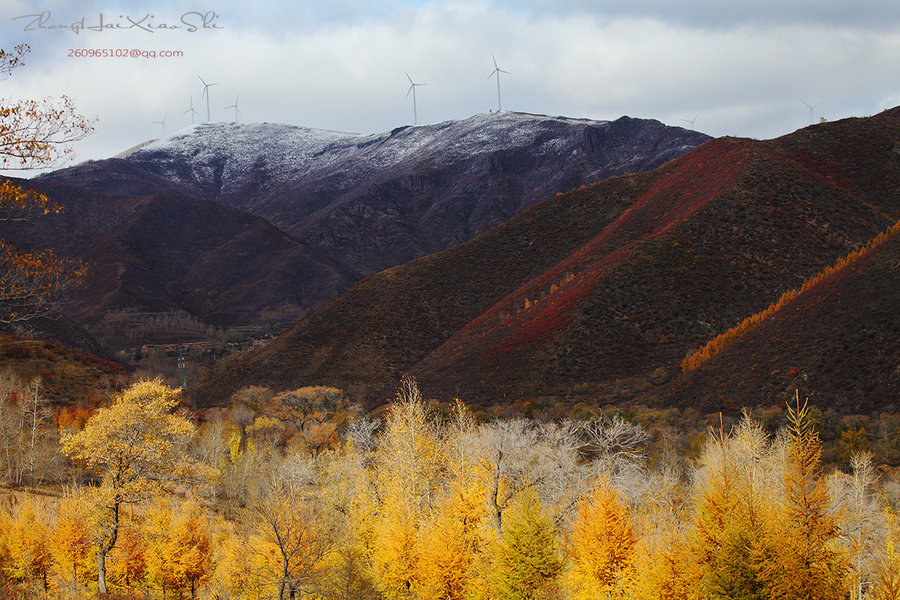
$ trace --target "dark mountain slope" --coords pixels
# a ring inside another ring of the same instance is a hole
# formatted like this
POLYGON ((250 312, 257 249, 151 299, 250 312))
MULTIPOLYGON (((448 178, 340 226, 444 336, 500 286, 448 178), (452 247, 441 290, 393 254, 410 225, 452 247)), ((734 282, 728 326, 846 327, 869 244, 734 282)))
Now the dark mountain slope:
POLYGON ((672 174, 660 178, 647 194, 637 199, 627 213, 590 245, 590 257, 586 264, 576 255, 450 338, 444 346, 413 368, 424 385, 439 386, 454 373, 464 373, 469 385, 453 392, 475 394, 483 381, 512 393, 565 393, 582 383, 598 388, 614 380, 635 390, 648 384, 641 378, 679 362, 694 340, 726 327, 770 303, 772 294, 797 285, 840 254, 864 242, 886 224, 880 216, 891 209, 891 200, 876 207, 856 199, 752 143, 735 142, 739 149, 720 150, 710 162, 703 159, 714 148, 711 143, 674 164, 672 174), (575 273, 571 282, 561 278, 563 272, 575 273), (531 305, 523 311, 526 297, 531 305))
POLYGON ((746 404, 743 400, 754 397, 760 405, 783 405, 796 389, 818 407, 830 407, 841 412, 868 414, 891 407, 895 412, 900 406, 900 228, 895 226, 894 231, 883 244, 823 279, 696 369, 656 392, 658 401, 668 405, 692 406, 701 410, 725 410, 736 412, 746 404))
POLYGON ((630 398, 676 376, 684 354, 768 303, 870 238, 897 219, 898 188, 886 170, 900 171, 900 156, 891 150, 900 135, 900 120, 884 117, 819 125, 770 142, 722 139, 710 143, 647 174, 618 178, 548 201, 461 247, 375 275, 302 321, 265 350, 197 392, 204 402, 218 402, 237 387, 251 383, 282 388, 311 383, 342 385, 374 401, 383 400, 401 372, 414 372, 428 393, 486 403, 547 394, 567 396, 586 394, 599 401, 630 398))
POLYGON ((287 310, 286 314, 274 318, 283 327, 286 319, 297 319, 304 307, 321 303, 350 286, 352 281, 340 268, 260 218, 207 200, 197 200, 168 191, 141 197, 104 196, 74 186, 24 182, 45 192, 63 207, 63 214, 42 216, 27 223, 3 224, 2 236, 23 248, 38 247, 50 242, 61 254, 82 259, 90 265, 86 286, 76 292, 64 308, 95 333, 111 313, 122 312, 143 313, 184 312, 205 323, 218 326, 265 322, 261 314, 287 310))

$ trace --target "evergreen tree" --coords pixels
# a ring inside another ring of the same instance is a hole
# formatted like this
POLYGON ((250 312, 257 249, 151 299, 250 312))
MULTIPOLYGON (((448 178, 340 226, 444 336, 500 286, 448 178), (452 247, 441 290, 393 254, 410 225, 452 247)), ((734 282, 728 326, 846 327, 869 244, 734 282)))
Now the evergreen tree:
POLYGON ((495 577, 496 592, 499 600, 535 600, 554 597, 555 586, 563 565, 556 548, 554 529, 542 513, 540 501, 533 489, 527 487, 518 497, 505 523, 498 549, 495 577))

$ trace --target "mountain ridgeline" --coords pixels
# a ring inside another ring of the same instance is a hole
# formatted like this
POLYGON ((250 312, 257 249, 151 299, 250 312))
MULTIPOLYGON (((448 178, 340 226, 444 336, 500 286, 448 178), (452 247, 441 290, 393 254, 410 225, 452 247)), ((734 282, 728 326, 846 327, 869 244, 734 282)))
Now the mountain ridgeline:
POLYGON ((373 404, 385 401, 403 373, 415 374, 426 393, 447 400, 455 396, 484 405, 504 405, 547 396, 597 404, 632 402, 736 410, 743 406, 781 403, 798 387, 820 406, 852 411, 894 404, 900 399, 900 291, 896 233, 872 252, 839 269, 737 343, 686 376, 680 370, 684 357, 853 251, 895 224, 900 215, 900 113, 895 109, 876 116, 815 125, 771 141, 719 138, 649 172, 624 175, 546 200, 471 241, 373 275, 309 315, 257 354, 212 376, 192 393, 200 406, 221 403, 234 391, 249 384, 285 389, 313 384, 336 385, 373 404))
POLYGON ((94 265, 85 288, 76 295, 67 309, 107 343, 122 346, 127 340, 104 334, 111 320, 144 319, 153 314, 179 314, 216 327, 283 328, 368 275, 467 241, 547 198, 614 175, 651 169, 707 141, 709 136, 652 121, 625 117, 607 122, 506 112, 432 125, 400 128, 384 134, 358 135, 273 124, 203 124, 165 140, 150 143, 112 159, 91 162, 46 174, 31 182, 62 204, 66 211, 7 234, 23 245, 50 243, 94 265))

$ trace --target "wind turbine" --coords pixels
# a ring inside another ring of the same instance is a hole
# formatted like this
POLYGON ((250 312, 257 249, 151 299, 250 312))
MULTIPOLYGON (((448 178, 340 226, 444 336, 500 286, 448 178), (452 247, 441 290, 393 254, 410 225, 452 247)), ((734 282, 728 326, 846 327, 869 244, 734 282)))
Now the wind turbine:
POLYGON ((809 121, 812 125, 813 121, 813 109, 821 104, 823 102, 819 102, 815 104, 810 104, 803 100, 800 101, 809 108, 809 121))
POLYGON ((693 119, 679 119, 689 124, 691 129, 693 130, 694 128, 694 124, 698 117, 699 117, 699 113, 698 112, 693 119))
POLYGON ((162 138, 164 139, 166 137, 167 133, 165 123, 167 119, 168 114, 167 113, 161 121, 153 121, 153 123, 160 124, 162 128, 163 132, 162 138))
POLYGON ((213 83, 207 84, 198 74, 198 77, 201 81, 204 87, 201 97, 206 96, 207 110, 207 122, 210 122, 210 116, 209 97, 208 88, 218 83, 213 83))
POLYGON ((199 116, 199 114, 193 106, 193 101, 191 96, 190 103, 190 108, 182 113, 183 114, 191 113, 192 125, 195 123, 194 118, 195 115, 199 116))
POLYGON ((498 107, 498 112, 502 111, 500 88, 500 73, 510 74, 509 72, 504 70, 499 67, 495 58, 492 53, 492 57, 495 68, 487 78, 489 80, 491 77, 496 76, 497 85, 498 107))
POLYGON ((418 86, 423 86, 427 84, 413 82, 413 81, 407 72, 405 72, 406 76, 410 83, 410 87, 409 88, 406 97, 410 97, 409 96, 411 92, 413 97, 414 113, 414 125, 417 125, 417 109, 415 89, 418 86))
POLYGON ((235 112, 235 123, 239 122, 238 121, 238 115, 243 113, 239 112, 238 103, 238 95, 236 95, 235 101, 233 105, 227 106, 224 108, 234 108, 235 112))

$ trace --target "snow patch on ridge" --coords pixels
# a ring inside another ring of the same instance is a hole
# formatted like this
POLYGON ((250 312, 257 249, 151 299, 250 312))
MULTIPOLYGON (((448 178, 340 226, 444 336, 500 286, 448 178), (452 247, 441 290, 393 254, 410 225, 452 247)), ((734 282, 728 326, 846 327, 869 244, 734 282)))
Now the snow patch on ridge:
POLYGON ((560 128, 608 127, 609 122, 544 116, 513 112, 476 115, 464 120, 400 128, 386 133, 364 135, 269 123, 207 123, 193 126, 180 131, 168 139, 155 141, 130 153, 127 158, 135 163, 156 162, 163 176, 186 184, 193 180, 226 195, 244 185, 247 174, 257 169, 266 169, 268 187, 303 178, 311 173, 328 171, 342 179, 342 187, 351 186, 374 173, 412 160, 437 166, 479 154, 486 154, 510 148, 528 148, 532 154, 559 153, 572 144, 571 136, 559 135, 560 128))

